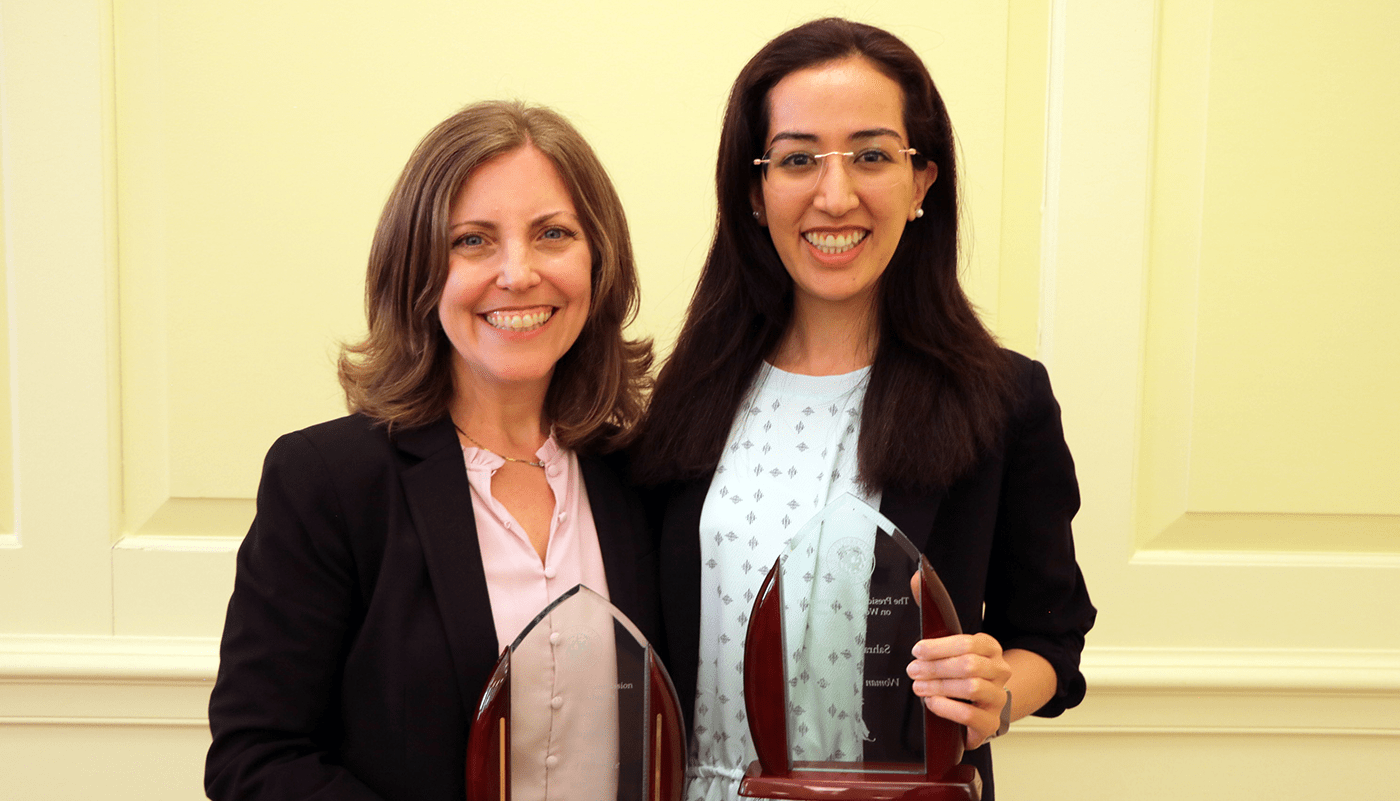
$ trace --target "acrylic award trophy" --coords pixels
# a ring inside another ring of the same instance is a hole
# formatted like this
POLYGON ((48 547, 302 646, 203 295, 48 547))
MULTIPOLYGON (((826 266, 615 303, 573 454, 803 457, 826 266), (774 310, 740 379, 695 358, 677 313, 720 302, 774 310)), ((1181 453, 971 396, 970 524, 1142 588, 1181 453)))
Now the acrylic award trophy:
POLYGON ((918 799, 922 801, 979 801, 982 782, 974 767, 961 765, 964 727, 931 714, 914 694, 906 671, 916 641, 961 632, 949 595, 928 562, 890 521, 852 495, 841 495, 791 539, 764 580, 754 605, 746 639, 744 673, 746 710, 757 757, 741 782, 740 795, 770 799, 918 799), (912 597, 911 577, 920 575, 922 599, 912 597))
POLYGON ((585 799, 589 801, 679 801, 683 787, 684 750, 679 703, 668 675, 645 638, 622 612, 581 584, 560 596, 535 618, 501 656, 480 700, 468 742, 466 771, 467 801, 503 801, 551 798, 585 799))

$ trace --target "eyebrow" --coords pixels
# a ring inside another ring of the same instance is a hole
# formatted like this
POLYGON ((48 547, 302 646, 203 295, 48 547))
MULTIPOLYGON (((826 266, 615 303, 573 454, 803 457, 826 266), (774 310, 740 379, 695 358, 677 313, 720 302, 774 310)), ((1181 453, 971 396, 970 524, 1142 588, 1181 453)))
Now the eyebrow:
MULTIPOLYGON (((564 216, 576 221, 578 216, 562 209, 538 216, 530 221, 529 227, 533 228, 543 224, 557 217, 564 216)), ((474 226, 494 231, 499 227, 494 222, 479 220, 466 220, 449 224, 450 231, 469 226, 474 226)))
MULTIPOLYGON (((858 130, 848 136, 848 140, 856 140, 869 139, 884 136, 891 136, 902 141, 902 136, 895 130, 883 127, 858 130)), ((770 145, 782 140, 789 140, 807 142, 816 142, 818 138, 815 134, 797 131, 781 131, 773 136, 770 145)))

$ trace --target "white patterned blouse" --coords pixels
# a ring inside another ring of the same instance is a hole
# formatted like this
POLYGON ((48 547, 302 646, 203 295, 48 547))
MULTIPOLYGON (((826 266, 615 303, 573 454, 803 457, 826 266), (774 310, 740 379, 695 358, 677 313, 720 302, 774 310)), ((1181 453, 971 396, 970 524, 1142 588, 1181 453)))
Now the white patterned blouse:
POLYGON ((701 615, 700 652, 687 790, 687 801, 734 801, 745 769, 757 756, 750 741, 743 697, 743 649, 749 613, 761 582, 786 542, 831 500, 849 492, 877 509, 881 497, 861 492, 857 485, 857 447, 861 409, 870 368, 835 376, 810 376, 788 373, 764 363, 735 420, 705 500, 700 522, 701 568, 701 615))

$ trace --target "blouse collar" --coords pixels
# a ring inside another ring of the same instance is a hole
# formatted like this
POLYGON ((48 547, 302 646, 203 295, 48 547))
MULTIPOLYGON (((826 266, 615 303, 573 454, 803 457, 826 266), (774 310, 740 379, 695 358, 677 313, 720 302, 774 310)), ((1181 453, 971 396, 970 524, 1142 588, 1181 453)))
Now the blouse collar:
MULTIPOLYGON (((497 470, 505 464, 506 460, 500 455, 486 449, 470 444, 463 444, 462 448, 469 469, 497 470)), ((558 444, 552 432, 535 454, 536 458, 543 463, 546 468, 559 463, 565 458, 566 453, 558 444)))

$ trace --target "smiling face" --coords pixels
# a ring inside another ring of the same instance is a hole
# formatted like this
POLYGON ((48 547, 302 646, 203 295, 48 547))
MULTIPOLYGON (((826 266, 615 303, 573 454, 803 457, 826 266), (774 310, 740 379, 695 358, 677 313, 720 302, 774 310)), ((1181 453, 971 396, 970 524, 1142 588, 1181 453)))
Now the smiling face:
MULTIPOLYGON (((794 283, 796 315, 855 309, 869 317, 878 280, 889 263, 905 227, 912 220, 937 172, 936 164, 917 171, 907 158, 894 181, 864 181, 850 162, 839 156, 826 157, 818 178, 795 188, 766 176, 755 185, 751 198, 760 223, 767 226, 777 252, 794 283)), ((903 120, 903 94, 898 84, 862 57, 852 57, 789 73, 768 92, 769 125, 765 144, 769 151, 797 146, 812 153, 856 152, 891 143, 910 147, 903 120)))
POLYGON ((571 196, 553 163, 533 145, 528 144, 485 162, 468 176, 452 201, 449 214, 451 244, 448 275, 437 310, 441 324, 455 351, 452 363, 456 393, 491 387, 498 391, 525 389, 544 394, 556 363, 577 340, 587 318, 591 299, 591 253, 571 196))

